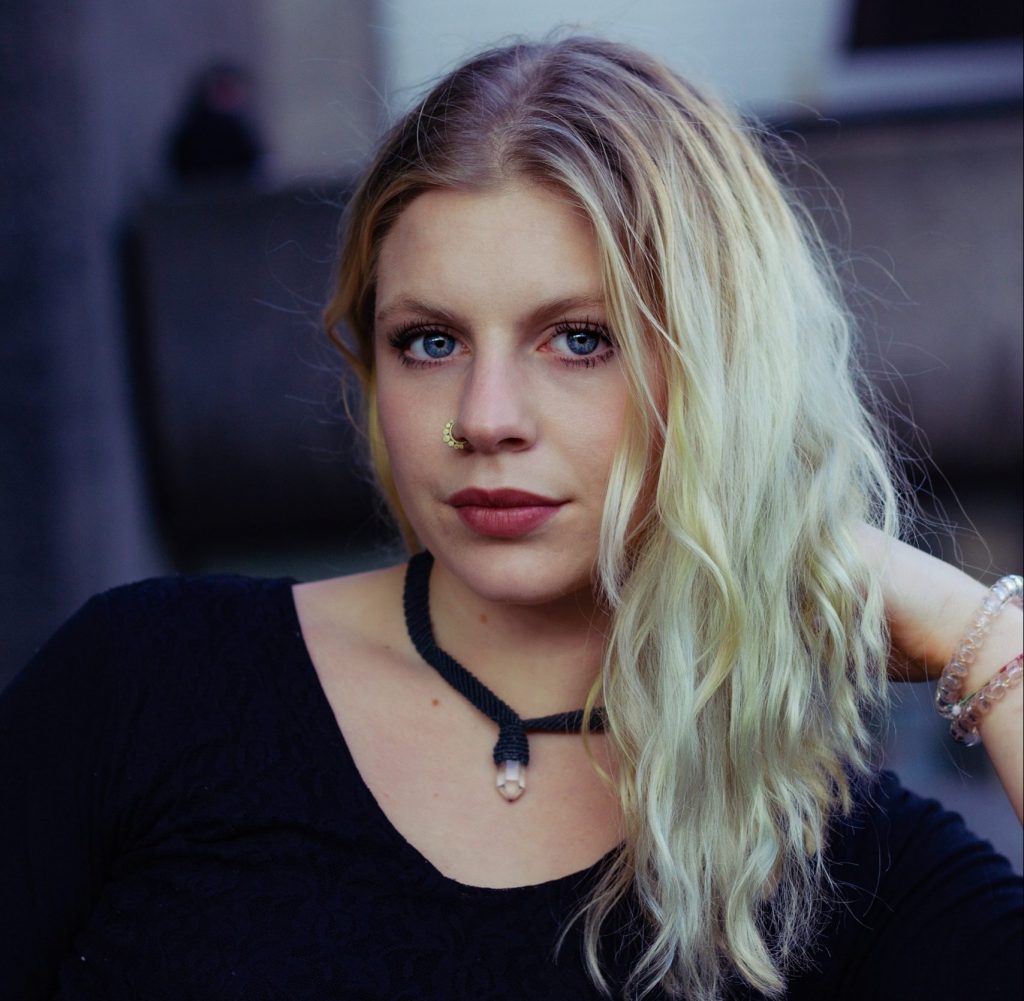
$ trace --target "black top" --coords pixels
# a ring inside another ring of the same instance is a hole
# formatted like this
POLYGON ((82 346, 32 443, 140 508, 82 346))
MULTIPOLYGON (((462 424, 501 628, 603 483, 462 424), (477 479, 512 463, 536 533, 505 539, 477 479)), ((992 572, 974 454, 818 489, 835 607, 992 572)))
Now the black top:
MULTIPOLYGON (((238 1001, 584 999, 598 997, 582 969, 577 932, 570 932, 556 961, 551 955, 557 932, 595 874, 596 868, 536 886, 507 889, 470 888, 441 875, 388 823, 354 766, 303 644, 288 582, 220 577, 150 581, 95 597, 61 629, 0 699, 0 992, 3 999, 238 1001)), ((1007 863, 935 803, 914 797, 886 774, 861 800, 855 823, 836 825, 830 861, 844 901, 835 905, 812 954, 812 969, 792 979, 787 997, 793 1001, 1021 997, 1022 885, 1007 863)), ((631 960, 629 943, 607 956, 617 977, 631 960)))

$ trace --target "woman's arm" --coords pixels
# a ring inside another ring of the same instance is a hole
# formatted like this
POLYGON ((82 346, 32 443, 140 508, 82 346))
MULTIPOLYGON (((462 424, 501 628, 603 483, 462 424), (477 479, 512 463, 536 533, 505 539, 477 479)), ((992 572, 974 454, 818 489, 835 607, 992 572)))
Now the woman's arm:
POLYGON ((114 760, 107 750, 114 742, 115 729, 111 715, 120 697, 108 668, 106 616, 102 598, 93 599, 51 638, 0 697, 0 988, 0 996, 39 1001, 55 994, 59 965, 72 960, 74 935, 89 917, 105 872, 103 846, 109 842, 109 828, 99 807, 115 784, 111 779, 127 762, 114 760))
MULTIPOLYGON (((958 569, 915 548, 867 528, 864 537, 864 551, 872 563, 881 570, 886 611, 895 655, 890 672, 896 680, 937 680, 986 595, 987 588, 958 569)), ((1017 816, 1024 823, 1024 685, 1010 689, 982 721, 978 731, 1017 816)), ((1020 608, 1009 602, 993 621, 989 634, 968 671, 963 692, 974 693, 1003 666, 1022 651, 1024 617, 1020 608)))

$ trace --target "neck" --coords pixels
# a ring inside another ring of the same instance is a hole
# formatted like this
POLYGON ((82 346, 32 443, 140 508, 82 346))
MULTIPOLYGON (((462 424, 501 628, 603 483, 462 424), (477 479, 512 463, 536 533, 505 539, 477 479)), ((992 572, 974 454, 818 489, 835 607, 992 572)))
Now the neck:
POLYGON ((436 642, 524 718, 581 709, 601 667, 609 618, 589 590, 568 594, 541 604, 518 604, 490 601, 474 592, 436 561, 430 577, 430 612, 436 642))

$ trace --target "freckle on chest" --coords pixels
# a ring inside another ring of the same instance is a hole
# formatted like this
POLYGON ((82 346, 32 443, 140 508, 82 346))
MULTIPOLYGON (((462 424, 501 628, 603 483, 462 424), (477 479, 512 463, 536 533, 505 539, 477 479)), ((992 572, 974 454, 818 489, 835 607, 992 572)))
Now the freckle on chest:
POLYGON ((482 612, 479 616, 479 620, 482 624, 486 624, 488 622, 487 615, 483 613, 482 612))

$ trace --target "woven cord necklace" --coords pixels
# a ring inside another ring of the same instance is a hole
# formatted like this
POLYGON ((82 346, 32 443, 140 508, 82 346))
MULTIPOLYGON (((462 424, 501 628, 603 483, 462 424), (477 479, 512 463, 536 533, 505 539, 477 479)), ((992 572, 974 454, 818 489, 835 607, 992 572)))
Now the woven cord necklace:
MULTIPOLYGON (((436 644, 429 615, 429 578, 434 559, 427 550, 413 556, 409 561, 405 578, 403 600, 406 626, 410 638, 419 655, 440 674, 443 679, 481 712, 498 725, 499 735, 493 750, 493 759, 497 767, 496 785, 498 792, 511 803, 521 796, 525 788, 525 774, 529 759, 528 731, 579 734, 583 727, 584 709, 536 718, 523 719, 454 658, 436 644)), ((590 712, 590 732, 602 732, 606 717, 602 708, 596 707, 590 712)))

